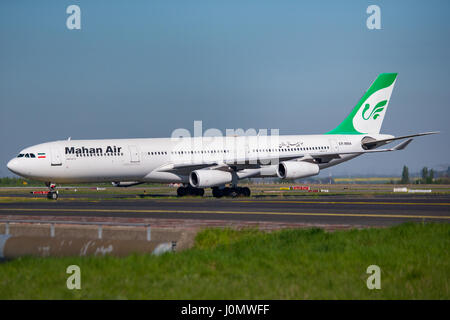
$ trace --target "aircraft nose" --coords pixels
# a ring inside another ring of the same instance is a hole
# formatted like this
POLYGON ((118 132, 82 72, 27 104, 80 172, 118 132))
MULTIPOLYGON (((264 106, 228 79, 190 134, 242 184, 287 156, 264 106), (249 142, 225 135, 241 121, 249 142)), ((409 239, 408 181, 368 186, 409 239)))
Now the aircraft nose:
POLYGON ((19 169, 18 167, 19 167, 18 161, 15 157, 14 159, 10 160, 7 165, 7 168, 14 173, 18 174, 19 169))

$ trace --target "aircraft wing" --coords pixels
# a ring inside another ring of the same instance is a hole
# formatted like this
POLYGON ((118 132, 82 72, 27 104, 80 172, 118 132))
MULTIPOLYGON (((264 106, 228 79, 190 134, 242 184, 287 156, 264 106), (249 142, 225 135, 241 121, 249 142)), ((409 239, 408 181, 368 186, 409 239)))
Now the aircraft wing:
MULTIPOLYGON (((286 156, 280 155, 273 155, 262 157, 227 161, 226 159, 219 161, 195 162, 171 164, 165 165, 155 170, 176 173, 182 175, 189 175, 191 171, 208 168, 214 170, 231 171, 237 171, 247 169, 252 169, 259 168, 266 165, 275 164, 279 162, 293 160, 304 161, 317 163, 326 163, 334 159, 340 159, 342 155, 350 154, 357 155, 368 153, 397 151, 405 149, 414 139, 411 138, 391 148, 383 149, 365 150, 354 152, 324 152, 307 154, 300 157, 293 155, 286 156)), ((405 138, 410 136, 405 136, 389 139, 385 139, 392 141, 405 138)), ((420 135, 433 134, 431 133, 427 133, 425 134, 418 134, 420 135)))
MULTIPOLYGON (((272 156, 244 159, 231 160, 223 159, 219 161, 192 162, 180 163, 176 163, 164 165, 156 169, 156 171, 165 172, 171 172, 182 175, 189 175, 192 171, 206 168, 215 170, 230 171, 238 171, 246 169, 254 169, 261 168, 261 166, 273 164, 278 162, 292 160, 300 157, 294 155, 286 156, 281 155, 279 156, 272 156)), ((301 157, 309 160, 314 161, 313 157, 307 156, 301 157)))
POLYGON ((218 163, 214 161, 206 161, 208 162, 190 163, 180 163, 170 164, 164 165, 156 169, 156 171, 165 172, 171 172, 182 175, 189 175, 191 171, 202 169, 209 167, 217 166, 218 163))

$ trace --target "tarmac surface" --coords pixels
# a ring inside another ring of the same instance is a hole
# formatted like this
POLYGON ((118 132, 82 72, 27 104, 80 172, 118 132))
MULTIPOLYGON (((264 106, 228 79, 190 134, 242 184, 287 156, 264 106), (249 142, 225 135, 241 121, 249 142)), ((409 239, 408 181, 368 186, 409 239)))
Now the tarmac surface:
POLYGON ((277 197, 225 198, 218 199, 210 198, 171 198, 162 196, 158 198, 114 199, 102 199, 96 196, 89 199, 68 199, 53 201, 36 201, 0 202, 0 219, 15 219, 45 217, 53 219, 89 219, 104 220, 120 218, 135 221, 142 219, 149 219, 153 221, 172 221, 178 225, 184 221, 210 221, 214 226, 214 221, 224 224, 244 222, 252 224, 259 223, 270 223, 288 225, 332 225, 365 227, 366 226, 387 226, 405 222, 450 222, 450 195, 390 195, 363 197, 351 196, 292 197, 286 198, 277 197))

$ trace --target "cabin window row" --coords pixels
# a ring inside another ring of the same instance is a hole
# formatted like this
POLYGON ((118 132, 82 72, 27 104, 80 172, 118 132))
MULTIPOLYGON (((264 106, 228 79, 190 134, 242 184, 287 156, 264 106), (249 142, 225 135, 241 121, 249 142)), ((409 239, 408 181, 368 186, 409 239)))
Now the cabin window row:
MULTIPOLYGON (((298 151, 321 150, 327 150, 331 147, 327 146, 319 146, 315 147, 307 147, 297 148, 263 149, 253 149, 253 152, 273 152, 277 151, 279 152, 298 151)), ((195 150, 192 150, 188 151, 171 151, 170 153, 173 155, 196 154, 205 154, 226 153, 230 153, 230 150, 201 150, 193 151, 195 150)), ((148 155, 166 155, 169 153, 166 151, 156 151, 152 152, 148 152, 148 155)))
POLYGON ((95 157, 112 156, 123 156, 123 153, 114 152, 112 153, 76 153, 76 157, 95 157))
MULTIPOLYGON (((207 154, 224 153, 228 153, 231 151, 229 150, 191 150, 189 151, 173 151, 169 152, 173 155, 196 154, 207 154)), ((166 155, 169 153, 166 151, 160 151, 156 152, 148 152, 148 155, 166 155)))
POLYGON ((282 148, 276 149, 278 148, 270 149, 253 149, 253 152, 274 152, 278 151, 279 152, 298 151, 320 150, 328 150, 329 148, 329 146, 319 146, 317 147, 310 147, 292 148, 282 148))
POLYGON ((148 152, 148 155, 167 155, 167 152, 165 151, 160 151, 156 152, 157 151, 153 152, 148 152))

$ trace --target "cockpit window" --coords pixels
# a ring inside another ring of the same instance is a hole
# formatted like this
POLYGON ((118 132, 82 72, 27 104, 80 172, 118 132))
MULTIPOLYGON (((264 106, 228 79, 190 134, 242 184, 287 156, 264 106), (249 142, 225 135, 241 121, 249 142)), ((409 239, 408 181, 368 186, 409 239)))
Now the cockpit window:
POLYGON ((30 158, 36 158, 36 155, 33 153, 28 153, 24 154, 20 154, 16 157, 19 158, 23 158, 21 157, 30 158))

